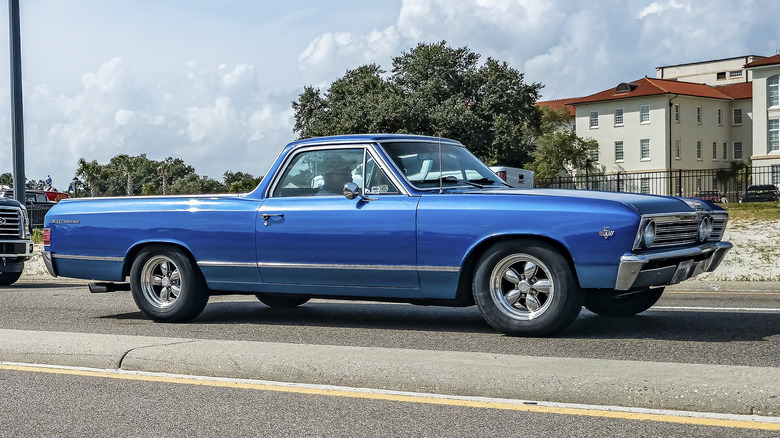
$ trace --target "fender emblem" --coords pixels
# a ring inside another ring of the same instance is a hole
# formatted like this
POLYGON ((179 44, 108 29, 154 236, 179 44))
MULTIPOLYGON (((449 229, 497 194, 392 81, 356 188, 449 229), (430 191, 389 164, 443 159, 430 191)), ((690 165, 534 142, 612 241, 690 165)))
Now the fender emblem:
POLYGON ((604 237, 606 241, 609 237, 613 236, 615 232, 611 230, 609 226, 605 226, 604 229, 598 232, 599 236, 604 237))

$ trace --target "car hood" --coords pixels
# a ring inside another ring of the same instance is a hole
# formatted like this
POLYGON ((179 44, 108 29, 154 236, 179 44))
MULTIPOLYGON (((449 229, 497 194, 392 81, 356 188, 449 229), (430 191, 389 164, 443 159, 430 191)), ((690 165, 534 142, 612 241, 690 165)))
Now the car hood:
POLYGON ((507 189, 491 190, 469 190, 469 193, 486 193, 506 195, 539 196, 585 199, 618 202, 631 207, 641 214, 645 215, 665 213, 689 213, 697 211, 719 211, 723 209, 710 202, 699 199, 615 192, 594 191, 584 190, 550 189, 507 189))

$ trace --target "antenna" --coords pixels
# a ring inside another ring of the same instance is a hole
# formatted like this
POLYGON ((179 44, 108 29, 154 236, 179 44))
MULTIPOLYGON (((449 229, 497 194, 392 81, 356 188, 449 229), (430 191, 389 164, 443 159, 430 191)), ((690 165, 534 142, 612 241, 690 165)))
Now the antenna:
POLYGON ((440 174, 439 178, 440 188, 439 194, 443 194, 443 177, 442 158, 441 137, 439 134, 438 139, 438 146, 439 164, 439 168, 440 174))

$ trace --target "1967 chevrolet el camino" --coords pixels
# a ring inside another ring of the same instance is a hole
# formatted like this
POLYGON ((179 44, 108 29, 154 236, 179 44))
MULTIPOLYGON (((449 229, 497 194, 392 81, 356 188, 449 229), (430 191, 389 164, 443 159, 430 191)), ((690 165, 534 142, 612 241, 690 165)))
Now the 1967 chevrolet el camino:
POLYGON ((51 275, 110 282, 128 282, 139 310, 155 321, 178 322, 198 317, 212 294, 253 294, 270 307, 294 307, 314 298, 362 299, 453 306, 477 305, 488 324, 508 335, 549 335, 570 325, 583 307, 603 316, 629 316, 646 310, 658 300, 666 286, 715 269, 732 245, 721 240, 728 218, 727 212, 709 201, 635 194, 586 191, 512 189, 456 141, 411 135, 356 135, 308 139, 287 145, 255 191, 244 195, 67 199, 54 206, 46 216, 44 258, 51 275))

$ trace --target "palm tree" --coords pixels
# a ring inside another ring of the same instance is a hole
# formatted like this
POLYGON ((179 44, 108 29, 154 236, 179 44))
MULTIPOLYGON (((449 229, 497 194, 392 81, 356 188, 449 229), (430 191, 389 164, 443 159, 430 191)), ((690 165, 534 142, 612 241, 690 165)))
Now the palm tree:
POLYGON ((105 169, 95 160, 88 162, 83 158, 79 158, 76 176, 80 176, 89 189, 90 195, 91 197, 95 197, 99 195, 99 186, 100 180, 105 176, 105 169))

